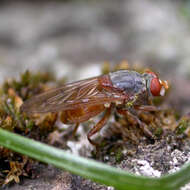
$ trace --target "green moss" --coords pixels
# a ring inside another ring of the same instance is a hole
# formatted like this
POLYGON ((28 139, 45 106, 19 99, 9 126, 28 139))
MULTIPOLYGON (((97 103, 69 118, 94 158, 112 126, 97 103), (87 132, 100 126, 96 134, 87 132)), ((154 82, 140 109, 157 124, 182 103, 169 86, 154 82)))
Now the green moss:
POLYGON ((118 149, 115 154, 115 159, 117 163, 121 162, 123 157, 122 149, 118 149))
POLYGON ((156 129, 154 134, 155 136, 160 137, 162 135, 163 131, 164 130, 160 127, 156 129))
POLYGON ((176 133, 179 134, 183 134, 187 128, 188 128, 189 124, 190 121, 185 118, 183 120, 182 118, 178 125, 176 129, 176 133))
MULTIPOLYGON (((48 88, 48 82, 54 82, 55 80, 54 76, 50 73, 36 73, 34 74, 28 71, 27 71, 21 75, 19 80, 12 79, 5 82, 0 88, 0 119, 1 123, 0 128, 2 128, 24 136, 29 136, 40 141, 47 141, 47 137, 49 133, 53 131, 55 128, 54 124, 56 119, 55 115, 51 114, 47 116, 38 116, 37 119, 31 118, 20 112, 20 107, 23 101, 32 96, 38 93, 42 92, 48 88)), ((30 175, 31 172, 24 169, 27 168, 28 161, 28 157, 25 162, 22 158, 22 156, 15 153, 4 148, 0 147, 0 154, 2 159, 1 164, 0 171, 7 170, 7 175, 0 173, 0 185, 5 183, 8 181, 7 183, 14 181, 14 179, 19 179, 20 174, 14 178, 11 172, 11 168, 9 165, 12 163, 17 163, 19 159, 19 163, 13 167, 18 170, 20 165, 26 166, 21 168, 20 167, 21 173, 25 174, 30 175)))
POLYGON ((13 89, 17 94, 17 95, 21 96, 24 100, 33 95, 42 91, 42 84, 44 84, 50 82, 55 81, 55 76, 50 73, 40 73, 40 72, 33 74, 31 72, 27 71, 20 75, 20 80, 15 80, 15 79, 7 81, 3 84, 2 89, 2 90, 5 95, 8 94, 8 90, 11 89, 13 89))

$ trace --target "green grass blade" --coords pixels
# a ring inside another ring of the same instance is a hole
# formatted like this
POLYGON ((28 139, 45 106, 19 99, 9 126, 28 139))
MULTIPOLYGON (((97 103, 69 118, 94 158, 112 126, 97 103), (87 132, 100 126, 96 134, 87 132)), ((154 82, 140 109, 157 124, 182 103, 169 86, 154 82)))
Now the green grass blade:
POLYGON ((67 153, 62 150, 55 148, 39 142, 29 139, 13 133, 0 129, 0 145, 43 162, 46 163, 51 164, 59 168, 64 169, 73 173, 106 185, 112 186, 119 190, 174 190, 179 188, 179 186, 183 185, 190 180, 190 166, 189 164, 184 167, 178 172, 174 174, 166 176, 159 178, 154 178, 139 176, 134 175, 121 170, 96 161, 67 153))

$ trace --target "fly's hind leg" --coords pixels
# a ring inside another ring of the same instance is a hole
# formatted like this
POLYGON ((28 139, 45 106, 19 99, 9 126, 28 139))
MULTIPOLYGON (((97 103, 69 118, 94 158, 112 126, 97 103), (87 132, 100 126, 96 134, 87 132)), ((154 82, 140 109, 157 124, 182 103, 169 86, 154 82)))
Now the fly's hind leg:
POLYGON ((73 138, 76 134, 77 130, 79 126, 79 123, 76 123, 73 131, 72 132, 72 136, 73 138))
POLYGON ((101 120, 88 132, 87 137, 90 143, 95 146, 98 146, 99 144, 95 142, 90 138, 104 127, 103 126, 107 123, 107 122, 111 114, 111 107, 107 109, 106 109, 105 113, 101 120))
POLYGON ((124 116, 128 116, 134 119, 134 121, 136 121, 141 129, 142 129, 143 133, 148 137, 152 139, 154 138, 154 135, 152 133, 143 122, 139 120, 139 118, 131 113, 127 110, 121 109, 118 108, 117 110, 119 114, 123 115, 124 116))

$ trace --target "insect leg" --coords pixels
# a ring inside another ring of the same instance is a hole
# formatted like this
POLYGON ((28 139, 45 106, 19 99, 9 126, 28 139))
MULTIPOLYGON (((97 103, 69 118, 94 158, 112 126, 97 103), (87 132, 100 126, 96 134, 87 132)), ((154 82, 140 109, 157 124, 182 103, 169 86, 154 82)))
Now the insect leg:
POLYGON ((79 122, 78 124, 77 122, 72 133, 73 138, 74 137, 76 133, 79 126, 79 122))
POLYGON ((150 138, 152 138, 153 140, 154 135, 152 133, 143 122, 140 121, 138 117, 134 115, 127 110, 121 109, 122 108, 117 108, 118 113, 124 116, 128 116, 134 119, 134 121, 136 121, 139 125, 139 127, 143 130, 144 134, 150 138))
POLYGON ((162 109, 158 107, 149 105, 141 105, 137 106, 139 105, 134 105, 134 108, 137 110, 146 111, 150 111, 148 112, 153 111, 161 111, 162 109))
POLYGON ((101 120, 88 132, 87 137, 90 143, 95 146, 98 146, 98 143, 94 142, 91 138, 92 136, 102 129, 102 127, 106 124, 108 120, 110 115, 111 115, 111 107, 107 109, 106 109, 105 113, 101 120))

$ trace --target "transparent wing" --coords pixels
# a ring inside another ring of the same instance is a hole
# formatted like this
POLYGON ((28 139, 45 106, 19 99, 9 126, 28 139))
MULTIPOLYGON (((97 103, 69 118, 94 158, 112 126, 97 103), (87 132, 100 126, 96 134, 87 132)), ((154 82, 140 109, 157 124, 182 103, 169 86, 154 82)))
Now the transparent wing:
POLYGON ((56 112, 70 109, 74 109, 80 106, 93 105, 98 104, 102 104, 111 102, 119 100, 121 100, 120 96, 116 96, 112 93, 105 90, 100 87, 97 77, 93 77, 95 78, 92 78, 64 85, 64 86, 47 91, 39 95, 35 96, 28 100, 24 102, 20 110, 29 114, 36 113, 56 112))

